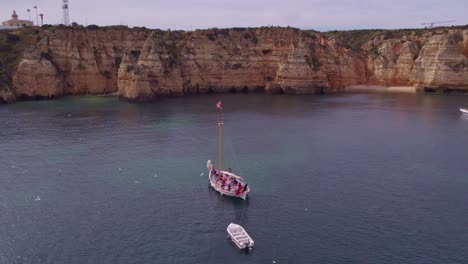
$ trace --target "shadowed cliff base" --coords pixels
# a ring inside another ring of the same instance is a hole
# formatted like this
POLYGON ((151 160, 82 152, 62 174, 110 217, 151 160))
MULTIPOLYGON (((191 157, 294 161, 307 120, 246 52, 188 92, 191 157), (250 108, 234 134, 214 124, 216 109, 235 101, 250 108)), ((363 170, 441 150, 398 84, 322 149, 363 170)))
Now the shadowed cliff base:
POLYGON ((0 32, 0 60, 4 66, 0 73, 0 102, 13 102, 17 100, 54 99, 65 95, 104 94, 117 93, 121 99, 132 101, 153 101, 160 97, 210 93, 244 93, 259 92, 281 94, 324 94, 344 91, 346 87, 383 86, 387 87, 406 86, 415 87, 417 92, 442 93, 466 93, 468 89, 468 26, 425 29, 335 31, 322 33, 317 31, 275 27, 215 29, 189 31, 167 31, 138 28, 130 29, 122 26, 102 27, 91 25, 86 28, 81 26, 67 27, 45 26, 39 29, 33 28, 0 32))

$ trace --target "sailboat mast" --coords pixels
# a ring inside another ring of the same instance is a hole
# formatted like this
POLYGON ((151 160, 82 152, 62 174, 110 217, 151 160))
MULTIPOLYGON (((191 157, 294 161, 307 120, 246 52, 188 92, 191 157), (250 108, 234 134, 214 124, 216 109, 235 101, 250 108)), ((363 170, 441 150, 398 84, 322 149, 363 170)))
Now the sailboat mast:
POLYGON ((222 131, 223 123, 219 123, 219 170, 222 170, 222 131))
POLYGON ((218 122, 219 130, 219 170, 222 170, 222 134, 223 124, 222 107, 221 102, 220 100, 217 104, 217 108, 218 108, 220 112, 219 119, 219 124, 218 122))

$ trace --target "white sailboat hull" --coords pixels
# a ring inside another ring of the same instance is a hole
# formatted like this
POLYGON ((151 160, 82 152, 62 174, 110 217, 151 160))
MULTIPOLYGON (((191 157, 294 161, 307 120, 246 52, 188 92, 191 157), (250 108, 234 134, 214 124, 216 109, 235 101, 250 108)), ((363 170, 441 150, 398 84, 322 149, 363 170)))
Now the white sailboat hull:
POLYGON ((466 115, 468 115, 468 109, 462 108, 460 108, 461 113, 462 113, 466 115))
MULTIPOLYGON (((227 189, 222 187, 220 182, 216 182, 214 175, 211 174, 211 170, 209 168, 208 172, 208 176, 211 187, 213 188, 222 195, 228 196, 230 197, 239 198, 244 200, 248 197, 247 196, 250 191, 250 186, 247 186, 247 189, 242 191, 238 194, 236 189, 234 187, 230 190, 227 189)), ((231 177, 235 178, 237 181, 241 182, 244 187, 246 183, 243 178, 232 173, 225 171, 220 171, 222 174, 231 177)), ((207 167, 210 168, 211 163, 210 159, 207 163, 207 167)))
POLYGON ((227 227, 227 230, 228 236, 239 249, 247 249, 252 250, 254 245, 254 242, 242 226, 232 223, 227 227))

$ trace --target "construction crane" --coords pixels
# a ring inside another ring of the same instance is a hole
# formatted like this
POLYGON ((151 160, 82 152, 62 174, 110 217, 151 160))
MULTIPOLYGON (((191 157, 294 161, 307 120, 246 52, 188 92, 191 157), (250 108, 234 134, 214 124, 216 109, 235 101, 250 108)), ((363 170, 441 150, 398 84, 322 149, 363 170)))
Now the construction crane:
POLYGON ((436 24, 440 24, 449 23, 456 22, 456 20, 451 20, 449 21, 443 21, 427 22, 420 24, 423 25, 428 25, 429 28, 431 28, 436 24))

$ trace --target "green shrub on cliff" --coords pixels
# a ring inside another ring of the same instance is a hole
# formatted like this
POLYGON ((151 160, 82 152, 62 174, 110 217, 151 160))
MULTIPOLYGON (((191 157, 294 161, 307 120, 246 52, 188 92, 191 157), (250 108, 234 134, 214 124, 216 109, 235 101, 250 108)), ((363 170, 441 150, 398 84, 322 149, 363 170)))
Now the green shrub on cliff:
POLYGON ((96 30, 100 28, 98 25, 90 24, 92 25, 88 25, 86 28, 89 30, 96 30))
MULTIPOLYGON (((373 39, 379 38, 383 40, 394 39, 401 39, 406 36, 406 37, 415 36, 421 36, 427 33, 432 33, 432 35, 441 34, 445 33, 445 34, 449 33, 448 27, 436 27, 438 28, 422 29, 399 29, 393 30, 373 29, 363 30, 335 31, 324 32, 323 34, 328 38, 337 40, 341 44, 350 49, 354 51, 360 51, 363 44, 373 39), (440 33, 436 32, 440 31, 440 33)), ((458 26, 456 27, 449 27, 455 29, 466 29, 468 26, 458 26)))
POLYGON ((23 51, 27 46, 31 38, 30 34, 26 32, 22 31, 1 31, 0 34, 0 89, 6 89, 10 85, 11 77, 12 73, 16 68, 21 58, 21 55, 23 51))
POLYGON ((178 59, 179 55, 178 49, 176 45, 169 45, 165 48, 167 48, 167 58, 168 59, 164 60, 163 67, 163 72, 165 76, 170 72, 176 67, 178 63, 178 59))
POLYGON ((381 30, 375 29, 377 30, 361 30, 339 31, 333 31, 325 32, 324 35, 328 38, 333 38, 341 42, 341 44, 354 51, 358 51, 361 50, 361 45, 366 42, 370 40, 379 34, 380 34, 385 30, 381 30))
POLYGON ((457 44, 459 42, 463 41, 464 38, 461 32, 455 32, 455 33, 449 36, 449 41, 453 44, 457 44))
POLYGON ((305 58, 306 62, 309 66, 311 68, 315 71, 316 71, 320 70, 321 64, 316 57, 307 55, 303 58, 305 58))
POLYGON ((112 73, 109 71, 103 71, 105 72, 101 72, 101 76, 102 76, 107 79, 109 80, 112 79, 112 73))
POLYGON ((85 70, 86 68, 87 67, 80 62, 77 66, 76 69, 79 70, 85 70))
POLYGON ((15 34, 13 34, 7 33, 4 38, 6 43, 11 43, 15 44, 21 40, 20 36, 19 36, 15 34))

